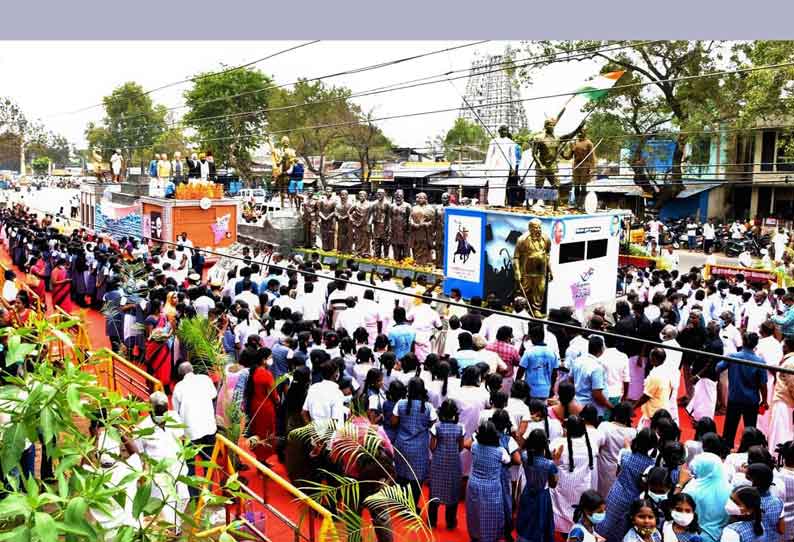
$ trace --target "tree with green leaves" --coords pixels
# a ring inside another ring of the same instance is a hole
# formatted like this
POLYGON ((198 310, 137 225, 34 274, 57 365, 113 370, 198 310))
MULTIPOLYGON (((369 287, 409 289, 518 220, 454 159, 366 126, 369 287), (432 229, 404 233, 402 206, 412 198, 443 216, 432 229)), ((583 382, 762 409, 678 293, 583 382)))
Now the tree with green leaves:
POLYGON ((108 161, 115 149, 120 148, 130 159, 130 163, 143 163, 149 156, 152 146, 166 129, 166 107, 155 104, 148 93, 136 82, 125 82, 102 100, 105 114, 101 124, 91 122, 86 126, 85 135, 91 148, 100 147, 103 158, 108 161))
POLYGON ((229 165, 237 170, 242 177, 250 176, 251 166, 251 152, 262 142, 269 114, 264 110, 270 106, 274 90, 271 78, 254 68, 237 68, 218 72, 197 74, 193 79, 193 87, 185 91, 184 96, 188 111, 183 120, 185 124, 194 128, 197 133, 197 140, 205 149, 212 150, 216 163, 229 165))
POLYGON ((0 98, 0 133, 10 136, 17 141, 19 151, 20 173, 25 174, 26 153, 27 149, 32 146, 46 147, 57 137, 52 132, 48 132, 42 124, 38 122, 30 121, 19 106, 9 98, 0 98))
MULTIPOLYGON (((525 48, 532 54, 547 57, 548 61, 534 63, 522 73, 525 80, 530 80, 533 74, 551 63, 570 62, 587 58, 602 61, 602 72, 623 70, 627 72, 609 94, 609 99, 596 103, 594 110, 613 114, 612 121, 616 120, 638 135, 633 166, 641 167, 641 155, 648 133, 667 125, 679 129, 678 135, 673 136, 676 144, 672 159, 672 166, 667 182, 658 185, 656 204, 660 206, 674 197, 684 189, 682 163, 689 132, 712 128, 727 112, 729 101, 720 86, 725 77, 695 77, 725 68, 723 59, 727 46, 724 42, 699 40, 687 41, 619 42, 582 40, 578 41, 551 41, 529 42, 525 48)), ((646 182, 635 175, 635 182, 646 182)))
POLYGON ((31 166, 33 170, 36 175, 44 175, 48 173, 51 161, 47 156, 41 156, 43 157, 34 158, 31 162, 31 166))
MULTIPOLYGON (((307 168, 319 177, 320 185, 324 185, 326 176, 325 168, 326 159, 333 144, 344 140, 351 128, 363 120, 356 114, 349 101, 351 91, 345 87, 328 86, 322 81, 308 81, 300 79, 291 90, 282 90, 275 94, 268 120, 269 131, 274 135, 274 143, 284 135, 289 137, 291 145, 299 156, 303 158, 307 168), (316 165, 310 157, 320 157, 316 165)), ((374 136, 374 131, 372 136, 363 133, 363 140, 374 136)))
POLYGON ((443 144, 445 159, 452 161, 460 159, 465 160, 482 160, 486 154, 489 138, 485 130, 480 124, 469 121, 463 118, 457 118, 452 128, 448 130, 444 137, 443 144))
MULTIPOLYGON (((350 125, 345 127, 340 138, 332 143, 328 153, 337 159, 354 158, 362 164, 362 181, 367 183, 372 181, 372 172, 378 162, 388 159, 391 155, 392 143, 372 120, 374 112, 363 113, 357 105, 351 103, 350 110, 350 125)), ((373 179, 377 182, 381 179, 373 179)))

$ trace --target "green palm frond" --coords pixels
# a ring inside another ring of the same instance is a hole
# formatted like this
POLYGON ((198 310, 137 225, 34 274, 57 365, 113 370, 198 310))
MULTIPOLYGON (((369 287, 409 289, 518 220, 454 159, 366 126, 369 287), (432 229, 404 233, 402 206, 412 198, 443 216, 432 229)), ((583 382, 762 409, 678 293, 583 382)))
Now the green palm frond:
POLYGON ((340 504, 344 503, 346 507, 358 509, 360 498, 360 481, 352 478, 334 473, 320 468, 318 472, 320 472, 332 482, 326 483, 307 480, 301 480, 305 485, 299 488, 321 502, 329 502, 338 507, 340 504))
POLYGON ((423 521, 421 511, 417 509, 410 486, 386 485, 376 493, 365 499, 364 505, 374 513, 381 514, 387 514, 394 520, 400 523, 401 527, 413 533, 423 533, 428 539, 432 536, 428 525, 423 521))
POLYGON ((191 361, 198 372, 208 373, 214 370, 221 371, 229 359, 223 348, 222 340, 215 326, 206 318, 197 316, 192 318, 183 318, 180 322, 177 332, 177 336, 182 344, 184 344, 192 355, 191 361))
POLYGON ((337 515, 339 527, 341 527, 339 535, 340 540, 346 540, 349 542, 362 542, 362 535, 364 531, 363 519, 361 514, 357 513, 355 509, 350 508, 339 511, 337 515))

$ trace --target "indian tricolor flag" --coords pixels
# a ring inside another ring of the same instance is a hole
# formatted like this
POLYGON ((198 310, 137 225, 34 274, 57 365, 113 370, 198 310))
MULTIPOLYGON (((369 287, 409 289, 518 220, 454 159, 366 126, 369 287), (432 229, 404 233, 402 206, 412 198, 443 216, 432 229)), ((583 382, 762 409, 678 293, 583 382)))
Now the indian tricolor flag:
POLYGON ((585 82, 568 100, 559 115, 555 131, 558 136, 569 133, 577 129, 586 116, 585 106, 592 102, 605 98, 610 90, 625 72, 621 70, 605 73, 585 82))

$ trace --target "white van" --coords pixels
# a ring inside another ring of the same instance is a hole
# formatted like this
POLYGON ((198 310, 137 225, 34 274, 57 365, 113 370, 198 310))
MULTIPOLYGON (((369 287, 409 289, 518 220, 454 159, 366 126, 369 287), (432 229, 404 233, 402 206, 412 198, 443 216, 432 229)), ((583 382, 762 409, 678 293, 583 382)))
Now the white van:
POLYGON ((260 188, 254 189, 241 189, 239 193, 239 198, 245 202, 249 202, 253 198, 255 205, 265 205, 265 196, 266 198, 265 190, 260 188))

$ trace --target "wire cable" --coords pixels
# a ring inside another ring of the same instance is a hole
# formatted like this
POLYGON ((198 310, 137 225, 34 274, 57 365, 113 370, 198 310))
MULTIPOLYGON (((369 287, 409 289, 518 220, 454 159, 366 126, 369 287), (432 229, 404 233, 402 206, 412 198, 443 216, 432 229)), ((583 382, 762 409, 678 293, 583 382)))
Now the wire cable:
MULTIPOLYGON (((671 350, 694 356, 708 357, 714 360, 729 362, 778 373, 794 374, 794 370, 776 366, 769 366, 762 362, 757 362, 671 345, 667 345, 646 339, 603 331, 590 329, 582 326, 557 322, 546 319, 516 314, 501 310, 489 309, 441 298, 407 292, 366 283, 366 287, 375 290, 409 297, 427 302, 435 302, 466 309, 509 317, 529 322, 562 328, 589 335, 598 335, 624 341, 629 341, 665 350, 671 350)), ((362 283, 348 279, 333 278, 306 270, 298 270, 277 264, 267 263, 266 266, 286 272, 292 270, 303 275, 325 280, 335 280, 352 285, 361 286, 362 283)), ((192 247, 192 249, 215 257, 232 259, 238 261, 254 263, 253 260, 222 253, 208 249, 192 247)), ((157 239, 148 236, 120 233, 121 237, 132 237, 144 241, 150 241, 176 247, 180 247, 179 243, 157 239)), ((114 235, 111 230, 103 228, 105 232, 114 235)), ((80 222, 73 219, 65 219, 71 222, 80 222)), ((85 230, 92 230, 80 226, 85 230)))

